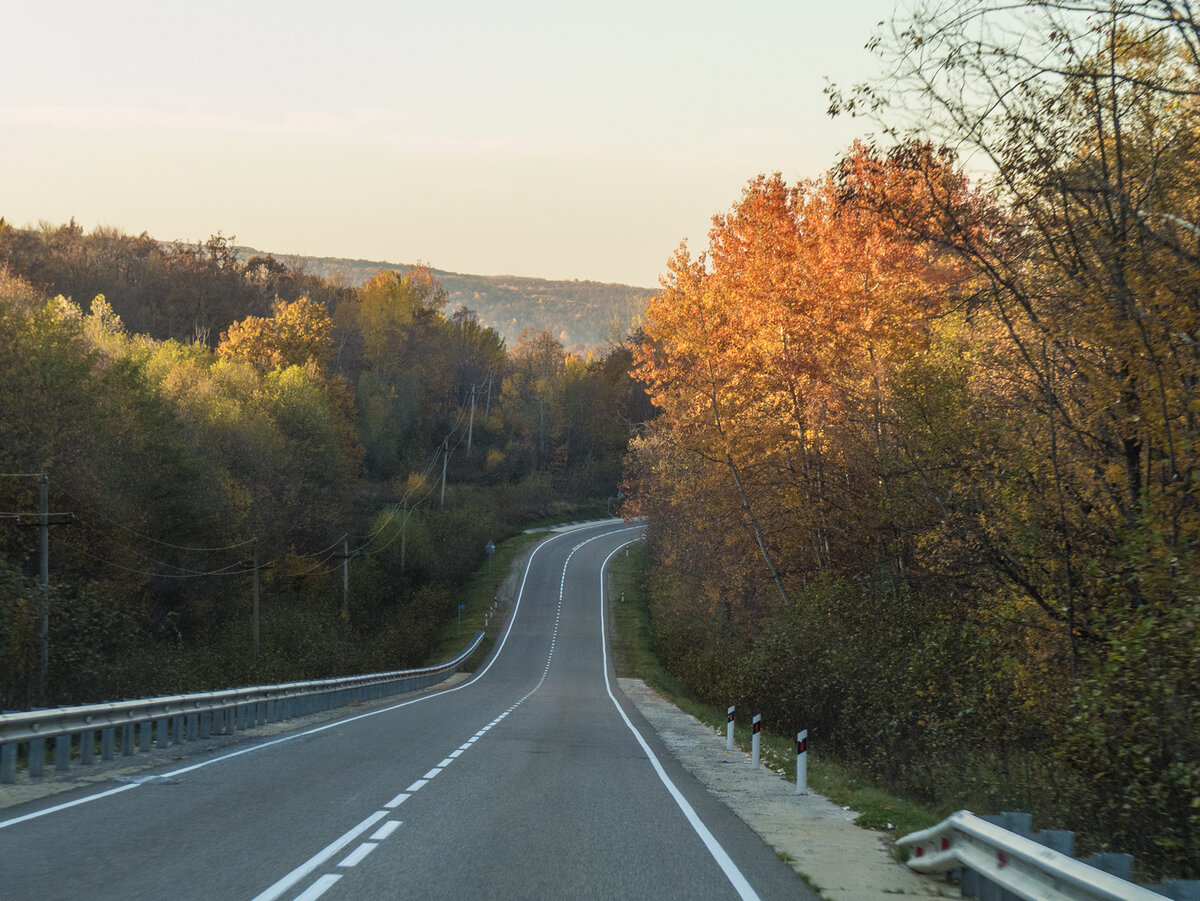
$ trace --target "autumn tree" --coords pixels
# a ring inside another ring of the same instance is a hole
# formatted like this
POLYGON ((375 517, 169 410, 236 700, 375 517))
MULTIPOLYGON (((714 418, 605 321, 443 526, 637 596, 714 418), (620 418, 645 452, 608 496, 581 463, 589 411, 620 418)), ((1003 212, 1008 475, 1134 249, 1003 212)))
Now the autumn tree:
POLYGON ((293 365, 302 366, 311 363, 323 369, 330 363, 333 349, 331 317, 323 306, 302 297, 291 303, 277 302, 272 318, 249 317, 232 325, 221 336, 216 352, 222 358, 244 360, 263 373, 293 365))
POLYGON ((973 349, 975 365, 990 383, 990 414, 1020 441, 1005 441, 979 475, 970 541, 1010 597, 1031 645, 1048 624, 1044 672, 1067 704, 1054 716, 1071 758, 1082 761, 1069 794, 1081 825, 1096 822, 1152 861, 1195 859, 1196 814, 1175 803, 1185 773, 1196 773, 1195 736, 1180 691, 1198 651, 1186 625, 1198 575, 1195 518, 1197 339, 1197 103, 1200 98, 1200 31, 1190 5, 1159 0, 1137 4, 1042 2, 921 4, 912 16, 889 26, 876 42, 895 77, 831 96, 834 108, 874 114, 892 136, 941 140, 984 162, 1005 221, 985 239, 964 229, 948 236, 982 281, 970 328, 989 342, 973 349), (1126 666, 1145 674, 1135 679, 1116 676, 1126 666), (1119 810, 1106 799, 1136 795, 1119 810), (1124 742, 1130 732, 1147 735, 1146 742, 1124 742), (1154 709, 1153 728, 1140 714, 1154 709))

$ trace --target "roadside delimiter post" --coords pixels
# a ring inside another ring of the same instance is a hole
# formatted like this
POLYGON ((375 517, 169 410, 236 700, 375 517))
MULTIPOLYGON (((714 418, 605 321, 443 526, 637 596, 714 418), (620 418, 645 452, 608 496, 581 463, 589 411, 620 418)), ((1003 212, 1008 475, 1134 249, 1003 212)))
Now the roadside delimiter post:
POLYGON ((807 794, 807 730, 803 730, 797 733, 796 760, 796 794, 807 794))
POLYGON ((758 768, 760 761, 760 750, 761 736, 760 732, 762 715, 757 713, 752 720, 753 729, 752 746, 752 766, 758 768))

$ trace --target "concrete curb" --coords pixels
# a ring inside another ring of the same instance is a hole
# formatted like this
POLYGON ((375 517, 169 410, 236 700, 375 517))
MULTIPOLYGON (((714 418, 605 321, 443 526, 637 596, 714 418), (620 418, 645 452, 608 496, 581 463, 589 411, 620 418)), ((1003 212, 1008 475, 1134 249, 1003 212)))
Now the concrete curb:
POLYGON ((938 879, 919 875, 893 858, 885 834, 854 826, 855 812, 844 810, 819 794, 797 795, 792 784, 760 765, 755 771, 744 751, 726 752, 723 732, 717 732, 675 707, 638 679, 618 679, 621 690, 651 724, 680 763, 814 885, 828 901, 876 901, 884 897, 908 898, 959 897, 956 888, 938 879))

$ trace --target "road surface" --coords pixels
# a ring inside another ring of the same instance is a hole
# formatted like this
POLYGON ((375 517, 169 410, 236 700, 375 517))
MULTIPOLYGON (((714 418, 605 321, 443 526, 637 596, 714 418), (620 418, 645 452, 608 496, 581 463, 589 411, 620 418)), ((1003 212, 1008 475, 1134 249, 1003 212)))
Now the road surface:
POLYGON ((0 810, 0 900, 67 899, 243 899, 247 901, 412 898, 661 899, 814 898, 770 848, 673 761, 652 730, 617 690, 603 636, 602 564, 639 534, 637 528, 609 522, 555 535, 539 545, 530 558, 507 630, 487 663, 461 684, 317 727, 293 732, 149 771, 138 783, 108 783, 0 810))

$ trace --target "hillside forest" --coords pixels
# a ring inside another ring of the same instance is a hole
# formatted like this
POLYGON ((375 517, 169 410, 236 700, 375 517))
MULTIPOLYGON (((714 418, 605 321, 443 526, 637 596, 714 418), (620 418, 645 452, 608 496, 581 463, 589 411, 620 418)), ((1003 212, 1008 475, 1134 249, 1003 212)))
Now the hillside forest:
POLYGON ((703 253, 680 247, 650 308, 634 365, 659 412, 633 441, 627 474, 628 510, 649 514, 651 612, 658 652, 684 685, 716 705, 763 713, 768 726, 788 735, 806 727, 812 746, 945 809, 1028 810, 1043 827, 1077 829, 1084 849, 1132 852, 1147 873, 1200 877, 1200 206, 1200 28, 1185 4, 1164 3, 955 2, 886 26, 875 43, 889 78, 828 92, 833 112, 866 116, 879 130, 876 143, 855 143, 824 176, 790 185, 778 175, 755 177, 729 212, 715 218, 703 253))
MULTIPOLYGON (((448 308, 468 307, 475 312, 480 322, 494 329, 511 345, 525 327, 546 329, 560 341, 568 352, 584 357, 591 351, 606 347, 615 337, 624 333, 641 312, 653 291, 647 288, 582 280, 554 280, 508 275, 477 275, 430 269, 433 275, 446 291, 448 308)), ((320 276, 329 282, 357 287, 383 270, 407 271, 409 265, 363 260, 303 256, 275 253, 274 258, 287 266, 320 276)), ((239 246, 239 256, 249 258, 263 253, 239 246)))
POLYGON ((617 345, 583 358, 571 354, 546 330, 524 330, 510 345, 465 308, 449 309, 445 290, 426 268, 381 272, 358 287, 338 285, 267 256, 239 259, 232 240, 218 235, 199 245, 172 244, 103 227, 86 234, 74 223, 17 229, 0 220, 0 709, 103 700, 424 665, 455 609, 455 591, 485 559, 485 545, 578 503, 615 496, 631 421, 645 420, 646 396, 630 379, 631 350, 617 345), (45 473, 49 523, 48 589, 40 588, 40 476, 45 473), (260 598, 259 635, 251 626, 256 581, 260 598), (42 624, 48 652, 42 676, 42 624))

